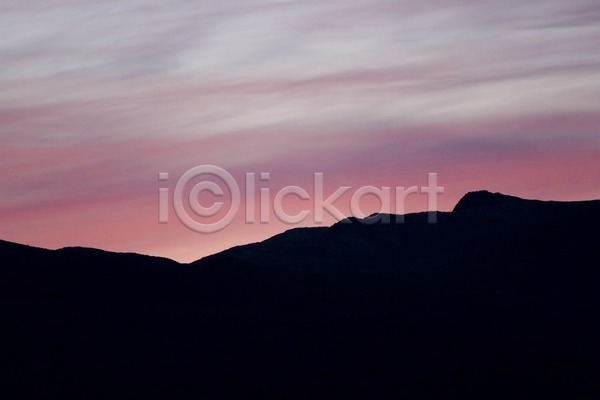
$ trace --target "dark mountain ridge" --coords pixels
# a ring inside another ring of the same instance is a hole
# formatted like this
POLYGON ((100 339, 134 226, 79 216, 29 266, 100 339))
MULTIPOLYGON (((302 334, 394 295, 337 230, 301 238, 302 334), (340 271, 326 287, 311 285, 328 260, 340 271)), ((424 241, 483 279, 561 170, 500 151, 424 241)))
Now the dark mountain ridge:
POLYGON ((352 219, 324 228, 295 228, 260 243, 236 247, 185 266, 162 258, 78 248, 51 251, 0 241, 0 314, 7 328, 0 364, 0 387, 24 398, 59 397, 182 397, 237 398, 242 397, 353 398, 598 398, 600 309, 597 233, 600 226, 600 201, 543 202, 481 191, 467 194, 450 213, 438 213, 438 224, 427 224, 427 213, 352 219))

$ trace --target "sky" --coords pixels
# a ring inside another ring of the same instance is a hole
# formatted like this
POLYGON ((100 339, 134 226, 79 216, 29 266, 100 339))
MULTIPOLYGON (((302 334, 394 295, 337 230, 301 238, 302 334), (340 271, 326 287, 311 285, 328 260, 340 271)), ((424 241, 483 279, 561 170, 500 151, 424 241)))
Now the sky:
MULTIPOLYGON (((467 191, 485 189, 528 198, 567 201, 600 198, 600 4, 597 0, 543 1, 489 0, 400 1, 382 0, 191 1, 119 0, 2 0, 0 12, 0 239, 49 248, 82 246, 163 256, 188 262, 236 245, 259 241, 290 228, 316 225, 312 217, 292 226, 272 218, 269 223, 244 223, 244 205, 227 228, 207 235, 189 230, 178 220, 169 202, 169 224, 158 224, 159 188, 167 188, 171 197, 181 174, 198 165, 216 165, 230 172, 244 193, 246 172, 257 173, 256 186, 275 192, 291 184, 313 193, 313 173, 323 173, 327 195, 344 185, 352 188, 339 202, 339 209, 348 216, 349 195, 361 186, 392 187, 426 186, 428 173, 436 173, 445 192, 439 196, 439 209, 448 212, 467 191), (168 182, 157 179, 162 172, 170 173, 168 182), (265 171, 270 180, 257 179, 265 171)), ((310 202, 289 195, 283 203, 289 213, 310 208, 310 202)), ((409 197, 404 212, 424 211, 428 203, 422 194, 409 197)), ((366 214, 379 211, 379 200, 367 195, 361 202, 366 214)), ((216 197, 204 191, 198 201, 207 207, 216 197)), ((336 222, 328 215, 323 225, 336 222)))

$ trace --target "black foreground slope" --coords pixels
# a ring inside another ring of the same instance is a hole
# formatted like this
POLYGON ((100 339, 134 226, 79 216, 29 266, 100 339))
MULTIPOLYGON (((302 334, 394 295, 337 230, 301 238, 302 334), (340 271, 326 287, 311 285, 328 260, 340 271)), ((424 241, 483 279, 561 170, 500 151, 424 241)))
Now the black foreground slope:
POLYGON ((78 248, 50 251, 0 241, 0 312, 6 337, 0 349, 0 380, 2 390, 26 398, 152 398, 432 398, 591 399, 600 397, 600 291, 600 275, 597 239, 600 226, 600 201, 564 203, 531 201, 487 192, 466 194, 452 213, 439 213, 437 224, 427 224, 427 214, 407 215, 403 224, 394 215, 390 224, 351 220, 326 228, 295 229, 258 244, 238 247, 186 266, 164 259, 78 248))

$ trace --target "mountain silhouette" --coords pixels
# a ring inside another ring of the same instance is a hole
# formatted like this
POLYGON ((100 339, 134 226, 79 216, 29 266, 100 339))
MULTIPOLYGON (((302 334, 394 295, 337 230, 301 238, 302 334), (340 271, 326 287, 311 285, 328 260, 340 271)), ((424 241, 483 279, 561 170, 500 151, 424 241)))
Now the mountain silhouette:
POLYGON ((600 201, 560 202, 529 200, 483 191, 466 194, 451 212, 439 212, 436 224, 429 224, 427 213, 349 218, 330 227, 292 229, 262 242, 236 247, 184 266, 168 259, 82 248, 67 248, 53 251, 0 241, 0 311, 6 336, 0 359, 0 387, 13 398, 81 397, 92 398, 434 398, 590 399, 599 397, 600 277, 597 247, 600 212, 600 201))

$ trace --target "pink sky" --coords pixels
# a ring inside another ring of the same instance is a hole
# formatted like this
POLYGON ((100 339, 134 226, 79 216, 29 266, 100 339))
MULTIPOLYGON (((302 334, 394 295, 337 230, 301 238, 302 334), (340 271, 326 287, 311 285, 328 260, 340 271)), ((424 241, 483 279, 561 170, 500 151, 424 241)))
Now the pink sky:
MULTIPOLYGON (((512 0, 465 1, 457 0, 415 2, 374 0, 292 1, 181 2, 68 0, 64 1, 7 1, 0 8, 0 239, 51 248, 79 245, 165 256, 186 262, 240 244, 257 241, 293 227, 273 220, 270 224, 244 224, 242 212, 227 229, 206 236, 186 229, 172 214, 169 225, 157 224, 159 187, 174 188, 179 176, 196 165, 213 164, 226 169, 236 178, 243 192, 244 172, 270 172, 271 180, 256 183, 274 193, 286 185, 299 185, 311 192, 313 172, 324 172, 327 195, 340 186, 426 186, 428 172, 436 172, 445 191, 440 197, 440 210, 450 210, 466 191, 486 189, 529 198, 564 200, 600 199, 600 5, 594 0, 520 2, 512 0), (170 172, 169 182, 158 182, 158 172, 170 172)), ((414 196, 407 202, 407 212, 426 209, 426 196, 414 196)), ((289 211, 310 208, 310 203, 288 198, 284 204, 289 211)), ((363 207, 368 213, 378 210, 378 202, 366 197, 363 207)), ((347 214, 348 195, 338 203, 347 214)), ((313 225, 310 218, 298 226, 313 225)))

